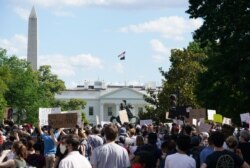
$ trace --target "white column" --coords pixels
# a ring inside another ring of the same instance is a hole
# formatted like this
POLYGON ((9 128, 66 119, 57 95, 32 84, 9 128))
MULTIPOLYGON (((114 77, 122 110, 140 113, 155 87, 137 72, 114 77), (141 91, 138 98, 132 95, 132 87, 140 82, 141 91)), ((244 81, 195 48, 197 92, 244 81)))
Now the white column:
POLYGON ((105 104, 101 103, 100 110, 100 122, 105 120, 104 119, 104 117, 103 119, 104 113, 104 105, 105 104))
POLYGON ((120 108, 120 104, 115 104, 116 106, 116 111, 114 115, 117 116, 119 115, 120 108))

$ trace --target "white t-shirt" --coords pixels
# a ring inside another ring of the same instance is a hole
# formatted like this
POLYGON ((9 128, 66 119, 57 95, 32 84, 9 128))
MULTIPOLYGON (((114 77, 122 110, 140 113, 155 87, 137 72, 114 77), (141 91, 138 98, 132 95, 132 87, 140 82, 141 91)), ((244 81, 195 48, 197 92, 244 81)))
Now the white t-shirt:
POLYGON ((166 157, 165 164, 165 168, 196 168, 196 164, 195 160, 191 157, 190 157, 186 154, 175 153, 175 154, 170 155, 166 157))
POLYGON ((92 168, 92 167, 89 161, 82 155, 77 151, 73 151, 71 152, 62 160, 61 160, 59 164, 59 168, 92 168))

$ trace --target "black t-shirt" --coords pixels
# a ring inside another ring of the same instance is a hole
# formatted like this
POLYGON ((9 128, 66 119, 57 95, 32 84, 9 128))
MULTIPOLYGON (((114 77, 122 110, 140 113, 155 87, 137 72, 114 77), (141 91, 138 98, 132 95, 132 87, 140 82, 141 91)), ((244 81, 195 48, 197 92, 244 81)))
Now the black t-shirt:
POLYGON ((249 165, 250 163, 250 142, 244 143, 242 143, 240 142, 238 147, 241 151, 244 159, 249 165))
POLYGON ((240 157, 232 152, 227 150, 222 150, 224 151, 216 151, 211 154, 207 156, 205 163, 207 164, 207 168, 237 168, 241 167, 244 162, 240 157))

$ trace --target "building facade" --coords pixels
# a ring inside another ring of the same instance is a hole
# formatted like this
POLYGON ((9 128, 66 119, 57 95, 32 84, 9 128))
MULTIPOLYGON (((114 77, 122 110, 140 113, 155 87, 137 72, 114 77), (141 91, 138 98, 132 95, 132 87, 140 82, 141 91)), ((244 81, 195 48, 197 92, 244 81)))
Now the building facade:
POLYGON ((74 98, 77 99, 83 99, 87 104, 83 110, 85 112, 86 116, 90 122, 95 124, 97 120, 97 115, 100 121, 110 121, 111 116, 118 116, 120 108, 120 104, 125 100, 134 107, 131 111, 136 117, 140 111, 145 111, 145 107, 147 104, 143 97, 143 95, 147 94, 145 86, 121 86, 109 85, 105 86, 102 82, 95 81, 94 85, 90 85, 86 84, 83 86, 78 86, 74 89, 68 89, 64 91, 60 94, 56 95, 56 99, 61 100, 69 100, 74 98))

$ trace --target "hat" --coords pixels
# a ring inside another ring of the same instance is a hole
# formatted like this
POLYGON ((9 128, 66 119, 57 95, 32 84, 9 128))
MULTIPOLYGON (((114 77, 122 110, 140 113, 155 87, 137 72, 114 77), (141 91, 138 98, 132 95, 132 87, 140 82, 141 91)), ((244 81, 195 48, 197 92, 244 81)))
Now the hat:
POLYGON ((122 127, 120 129, 119 135, 127 136, 127 133, 126 128, 122 127))

